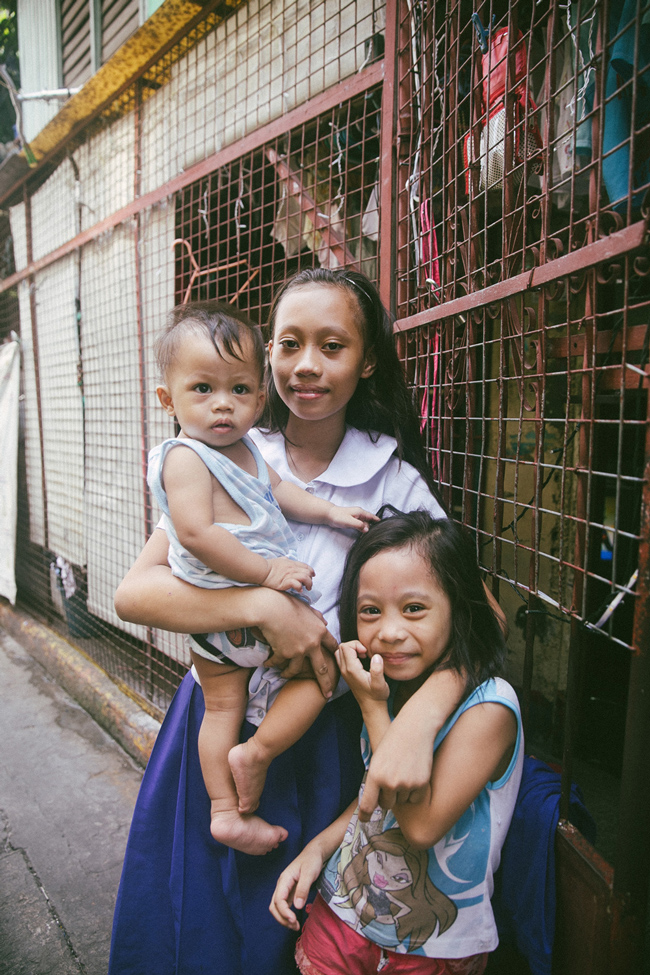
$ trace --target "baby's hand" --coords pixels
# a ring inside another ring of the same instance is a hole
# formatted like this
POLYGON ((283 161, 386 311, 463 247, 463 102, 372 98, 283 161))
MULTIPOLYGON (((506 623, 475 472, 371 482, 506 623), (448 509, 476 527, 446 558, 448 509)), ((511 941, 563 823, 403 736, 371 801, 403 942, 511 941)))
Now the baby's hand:
POLYGON ((369 525, 380 520, 377 516, 359 507, 341 507, 333 505, 329 517, 329 526, 342 529, 353 529, 363 532, 368 531, 369 525))
POLYGON ((280 591, 287 591, 291 589, 300 591, 304 588, 312 589, 312 579, 315 573, 313 569, 307 564, 284 557, 277 558, 268 559, 267 563, 269 567, 267 575, 262 583, 265 587, 280 591))
POLYGON ((387 701, 390 693, 389 687, 384 677, 383 659, 377 653, 371 658, 369 671, 365 670, 360 659, 367 656, 367 651, 359 641, 352 641, 340 645, 335 654, 342 676, 352 691, 356 699, 362 708, 364 701, 387 701))

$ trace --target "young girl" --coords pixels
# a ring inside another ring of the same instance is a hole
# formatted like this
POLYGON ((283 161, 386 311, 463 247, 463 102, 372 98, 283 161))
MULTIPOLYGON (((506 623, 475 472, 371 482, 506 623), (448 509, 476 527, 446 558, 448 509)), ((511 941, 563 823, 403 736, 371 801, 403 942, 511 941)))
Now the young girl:
POLYGON ((341 634, 346 641, 337 649, 338 664, 363 713, 362 749, 366 766, 403 706, 433 672, 448 668, 465 677, 466 695, 437 736, 427 797, 419 804, 396 803, 392 809, 372 808, 364 795, 315 838, 280 876, 270 909, 280 923, 293 930, 300 928, 295 909, 303 909, 311 886, 322 872, 318 895, 297 945, 296 960, 303 975, 368 975, 381 970, 426 975, 481 975, 498 940, 490 902, 494 873, 516 801, 523 760, 521 721, 515 692, 499 675, 505 658, 504 638, 486 599, 471 544, 463 529, 450 521, 434 520, 423 510, 393 517, 375 526, 350 550, 341 586, 341 634))
MULTIPOLYGON (((342 508, 286 482, 268 467, 247 434, 263 408, 264 346, 260 330, 229 306, 211 302, 177 306, 156 344, 156 360, 164 383, 156 389, 162 407, 180 424, 180 435, 154 448, 149 455, 148 483, 163 513, 162 523, 169 538, 172 573, 201 588, 222 588, 234 585, 262 585, 280 591, 311 589, 313 569, 296 559, 293 538, 283 514, 295 520, 351 530, 363 530, 377 517, 357 507, 342 508)), ((246 744, 237 745, 247 700, 249 670, 266 662, 270 648, 245 629, 227 633, 197 634, 188 638, 190 654, 204 692, 206 710, 199 737, 199 754, 204 781, 211 801, 211 832, 216 841, 253 855, 266 854, 286 838, 286 831, 250 814, 257 808, 270 762, 305 733, 326 703, 315 680, 284 681, 277 670, 272 671, 280 691, 276 705, 246 744)))
MULTIPOLYGON (((204 711, 203 692, 192 674, 186 675, 169 708, 144 777, 131 828, 115 915, 110 970, 113 975, 189 975, 217 971, 228 975, 287 975, 294 971, 295 934, 273 921, 267 909, 278 875, 312 837, 335 819, 358 791, 363 769, 358 750, 359 710, 351 693, 330 702, 304 737, 271 764, 258 813, 269 822, 282 824, 289 838, 264 858, 247 857, 213 841, 208 828, 209 804, 198 761, 197 738, 204 711)), ((363 276, 347 270, 314 269, 302 271, 281 288, 272 308, 267 430, 250 431, 263 455, 280 476, 331 502, 377 511, 387 501, 404 511, 424 507, 436 518, 445 514, 433 491, 431 471, 419 438, 418 422, 395 349, 392 328, 374 287, 363 276), (375 363, 374 371, 363 377, 368 360, 375 363)), ((218 632, 257 626, 274 652, 269 662, 285 669, 285 677, 298 672, 307 657, 324 691, 332 688, 324 656, 338 645, 337 592, 351 536, 329 528, 292 523, 299 558, 314 568, 321 596, 314 610, 292 596, 263 587, 202 590, 170 575, 166 533, 156 529, 115 596, 119 616, 132 622, 184 632, 218 632)), ((434 738, 460 696, 453 671, 434 674, 403 708, 376 751, 366 780, 366 794, 390 807, 395 800, 420 799, 430 776, 434 738)), ((250 738, 265 712, 273 688, 262 669, 255 673, 243 735, 250 738)))

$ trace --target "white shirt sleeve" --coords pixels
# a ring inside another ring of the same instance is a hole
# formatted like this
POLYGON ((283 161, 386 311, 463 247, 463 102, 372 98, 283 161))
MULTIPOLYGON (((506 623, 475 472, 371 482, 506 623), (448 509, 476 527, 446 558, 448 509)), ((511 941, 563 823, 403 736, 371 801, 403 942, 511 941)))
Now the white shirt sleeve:
POLYGON ((446 514, 437 500, 431 493, 423 477, 409 464, 403 461, 400 466, 398 458, 393 458, 386 479, 384 495, 396 509, 405 513, 420 509, 426 510, 434 518, 439 519, 446 518, 446 514))

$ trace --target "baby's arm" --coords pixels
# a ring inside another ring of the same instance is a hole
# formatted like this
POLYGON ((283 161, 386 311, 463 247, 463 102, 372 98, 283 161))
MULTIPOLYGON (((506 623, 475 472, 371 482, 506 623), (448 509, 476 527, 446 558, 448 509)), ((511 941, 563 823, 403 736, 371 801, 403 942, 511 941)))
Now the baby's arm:
POLYGON ((321 498, 316 497, 293 483, 281 480, 273 470, 268 468, 274 495, 284 515, 293 520, 310 524, 322 524, 341 529, 353 529, 364 532, 368 530, 369 524, 378 520, 377 516, 359 507, 341 507, 321 498))
POLYGON ((164 462, 163 474, 170 514, 178 538, 182 545, 206 566, 233 581, 266 586, 279 590, 311 588, 313 572, 309 566, 287 558, 267 559, 249 550, 234 535, 214 522, 223 520, 218 507, 219 498, 223 495, 224 507, 229 496, 221 486, 217 484, 201 459, 191 448, 178 445, 169 450, 164 462))
POLYGON ((312 884, 316 881, 328 859, 343 842, 346 829, 356 807, 356 798, 335 821, 308 844, 302 852, 280 875, 269 909, 276 920, 284 926, 295 931, 300 929, 299 921, 291 907, 298 909, 304 908, 312 884))

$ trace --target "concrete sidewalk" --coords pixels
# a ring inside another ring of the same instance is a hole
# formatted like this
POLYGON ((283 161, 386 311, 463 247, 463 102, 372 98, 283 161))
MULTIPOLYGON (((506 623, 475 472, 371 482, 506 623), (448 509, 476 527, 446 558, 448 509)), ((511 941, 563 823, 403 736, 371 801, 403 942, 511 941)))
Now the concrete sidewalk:
POLYGON ((0 630, 0 975, 106 975, 113 910, 131 816, 143 770, 6 630, 0 630))

